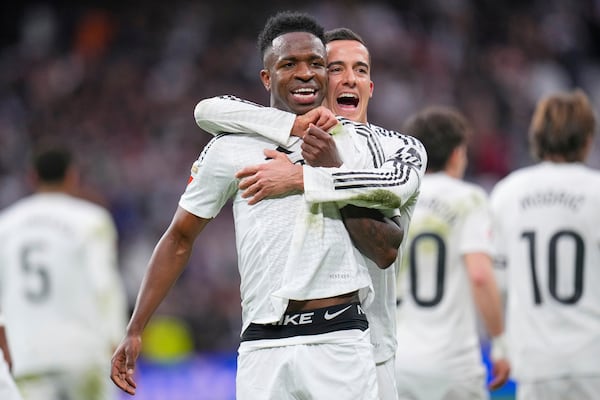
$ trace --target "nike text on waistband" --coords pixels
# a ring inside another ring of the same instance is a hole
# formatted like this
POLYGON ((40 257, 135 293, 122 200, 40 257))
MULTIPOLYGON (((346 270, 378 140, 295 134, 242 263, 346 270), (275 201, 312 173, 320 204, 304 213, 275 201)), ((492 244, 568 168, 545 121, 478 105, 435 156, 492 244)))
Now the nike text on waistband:
POLYGON ((286 313, 279 322, 271 324, 256 324, 252 323, 243 333, 241 337, 241 341, 249 341, 253 340, 286 338, 296 336, 314 335, 344 330, 357 329, 364 331, 368 328, 368 322, 360 303, 354 302, 317 309, 291 313, 286 313))

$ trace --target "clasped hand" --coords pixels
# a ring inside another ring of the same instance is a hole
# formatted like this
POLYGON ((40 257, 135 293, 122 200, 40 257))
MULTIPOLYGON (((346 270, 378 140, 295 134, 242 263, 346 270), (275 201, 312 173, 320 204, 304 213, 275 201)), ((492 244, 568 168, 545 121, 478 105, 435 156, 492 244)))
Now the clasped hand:
MULTIPOLYGON (((249 199, 248 204, 253 205, 266 198, 271 198, 294 193, 301 193, 304 189, 303 170, 301 165, 293 164, 284 153, 270 149, 264 149, 265 157, 272 159, 265 163, 244 167, 236 173, 236 178, 240 179, 239 187, 242 191, 242 197, 249 199)), ((341 158, 338 153, 333 136, 311 123, 303 137, 303 143, 301 144, 302 156, 309 165, 317 167, 339 167, 342 163, 341 158)))

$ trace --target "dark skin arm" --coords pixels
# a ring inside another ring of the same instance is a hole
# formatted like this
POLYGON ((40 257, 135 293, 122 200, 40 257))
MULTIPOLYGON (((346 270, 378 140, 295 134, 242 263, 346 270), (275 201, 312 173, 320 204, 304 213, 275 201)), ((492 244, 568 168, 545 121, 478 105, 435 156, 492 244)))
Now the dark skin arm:
POLYGON ((12 361, 11 354, 9 350, 4 325, 0 325, 0 348, 4 354, 4 358, 8 366, 10 372, 11 370, 12 372, 12 361))
POLYGON ((113 355, 111 363, 111 379, 120 389, 131 395, 135 394, 137 386, 134 377, 136 362, 142 347, 142 333, 154 312, 165 297, 184 269, 189 259, 195 239, 210 220, 197 217, 181 208, 178 208, 170 225, 156 246, 151 258, 139 292, 134 311, 127 327, 127 333, 113 355))
MULTIPOLYGON (((345 225, 356 248, 364 255, 377 264, 379 268, 385 269, 393 264, 398 254, 398 249, 403 239, 404 233, 399 221, 393 221, 385 216, 378 210, 360 207, 352 205, 347 205, 340 210, 345 225)), ((331 135, 318 128, 311 126, 304 138, 304 142, 302 146, 303 156, 309 165, 316 167, 339 167, 342 163, 337 151, 336 145, 331 135)))

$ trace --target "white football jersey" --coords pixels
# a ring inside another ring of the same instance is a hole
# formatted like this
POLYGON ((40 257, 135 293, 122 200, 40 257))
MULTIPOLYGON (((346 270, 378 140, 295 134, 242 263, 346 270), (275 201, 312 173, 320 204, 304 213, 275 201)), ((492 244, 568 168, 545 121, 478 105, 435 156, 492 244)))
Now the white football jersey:
POLYGON ((509 348, 514 376, 522 382, 567 376, 600 375, 600 269, 600 173, 579 163, 543 163, 516 171, 497 183, 492 192, 491 199, 494 218, 494 233, 499 259, 506 264, 507 316, 507 332, 509 336, 509 348))
MULTIPOLYGON (((251 323, 263 324, 277 322, 282 316, 290 299, 297 300, 331 297, 362 289, 366 294, 365 301, 370 301, 372 294, 371 282, 365 265, 357 261, 352 252, 353 247, 336 204, 311 205, 305 202, 302 195, 298 194, 276 199, 264 200, 255 205, 249 205, 247 199, 242 199, 235 173, 245 166, 266 162, 263 152, 265 148, 275 149, 277 145, 262 136, 247 134, 243 135, 228 134, 215 137, 205 148, 193 167, 191 180, 180 200, 180 206, 193 214, 203 218, 213 218, 230 198, 233 203, 238 264, 241 280, 242 318, 242 332, 251 323)), ((300 160, 300 140, 284 150, 292 160, 300 160)))
POLYGON ((407 247, 398 279, 399 293, 403 293, 397 312, 397 333, 398 347, 396 357, 397 370, 426 375, 442 375, 450 379, 466 379, 484 376, 484 368, 481 359, 476 313, 469 276, 463 258, 465 254, 477 252, 492 253, 491 218, 487 196, 483 189, 470 183, 453 178, 442 172, 425 174, 407 237, 407 247))
POLYGON ((125 329, 127 306, 124 292, 117 267, 116 242, 116 230, 110 214, 98 205, 62 193, 38 193, 21 200, 0 212, 0 267, 1 303, 6 319, 6 332, 11 349, 15 377, 57 370, 85 368, 90 365, 107 364, 125 329))
MULTIPOLYGON (((312 203, 336 201, 341 208, 345 203, 380 208, 387 216, 396 215, 400 210, 403 227, 407 229, 420 182, 426 166, 427 155, 422 144, 414 138, 370 124, 359 124, 340 117, 344 126, 354 129, 354 146, 347 145, 339 149, 344 162, 344 169, 336 169, 304 167, 305 199, 312 203), (392 188, 397 195, 390 204, 385 188, 392 188), (345 172, 349 168, 356 168, 360 170, 345 172), (367 199, 363 193, 370 193, 367 199)), ((289 135, 296 116, 291 113, 242 100, 234 96, 222 96, 201 101, 195 108, 195 120, 201 128, 212 134, 227 132, 257 133, 282 145, 288 144, 299 140, 289 135)), ((383 270, 356 250, 356 255, 366 264, 371 277, 375 295, 372 304, 365 306, 369 322, 376 363, 382 363, 395 355, 396 265, 383 270)))

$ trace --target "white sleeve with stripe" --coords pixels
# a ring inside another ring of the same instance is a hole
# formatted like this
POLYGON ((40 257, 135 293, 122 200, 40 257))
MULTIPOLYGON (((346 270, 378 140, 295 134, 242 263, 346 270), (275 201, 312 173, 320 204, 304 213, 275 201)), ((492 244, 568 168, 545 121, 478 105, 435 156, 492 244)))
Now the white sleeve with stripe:
POLYGON ((330 202, 331 201, 373 208, 388 209, 406 209, 415 201, 419 190, 421 180, 425 172, 427 160, 427 154, 421 142, 410 136, 398 134, 394 136, 379 138, 385 151, 385 155, 380 166, 365 169, 323 168, 304 167, 304 187, 306 200, 312 203, 330 202))
MULTIPOLYGON (((342 155, 345 164, 339 168, 329 168, 304 166, 304 187, 307 201, 314 203, 329 202, 338 202, 379 209, 402 209, 415 199, 426 165, 426 155, 423 145, 414 138, 399 134, 395 137, 385 137, 386 147, 392 146, 394 153, 386 158, 381 166, 367 169, 353 169, 358 165, 363 165, 364 152, 341 138, 336 138, 336 142, 346 148, 354 147, 354 153, 342 155)), ((296 117, 295 114, 269 107, 265 107, 233 96, 222 96, 203 100, 197 105, 194 113, 197 124, 203 129, 213 134, 226 132, 245 133, 257 133, 280 144, 286 144, 296 117), (290 126, 285 133, 281 128, 282 126, 290 126)), ((345 131, 360 125, 363 131, 370 128, 364 124, 356 124, 346 120, 345 131)), ((385 135, 393 135, 398 133, 385 130, 385 135)), ((375 132, 369 132, 368 136, 374 136, 375 132)))
POLYGON ((209 133, 215 135, 222 133, 257 133, 279 144, 286 145, 290 138, 290 134, 295 120, 296 114, 270 107, 266 107, 232 96, 226 95, 202 100, 195 106, 194 117, 199 127, 209 133))

